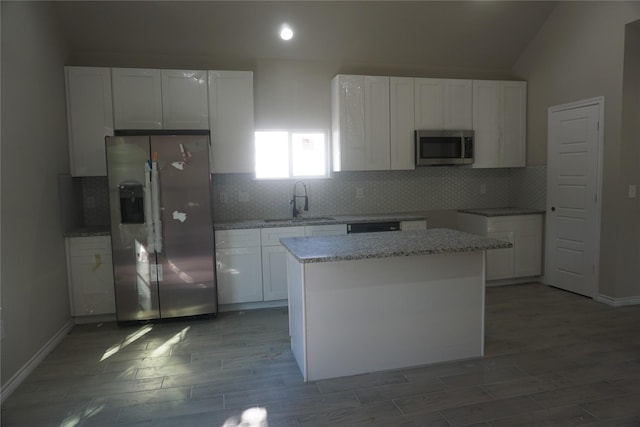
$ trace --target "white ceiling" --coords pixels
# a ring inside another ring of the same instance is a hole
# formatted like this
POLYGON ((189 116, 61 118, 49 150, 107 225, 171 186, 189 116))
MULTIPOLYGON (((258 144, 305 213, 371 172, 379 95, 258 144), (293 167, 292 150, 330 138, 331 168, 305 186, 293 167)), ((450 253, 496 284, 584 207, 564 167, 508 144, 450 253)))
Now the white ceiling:
POLYGON ((416 67, 445 68, 510 69, 521 53, 543 24, 557 2, 525 1, 450 1, 440 2, 418 1, 288 1, 282 2, 260 1, 255 2, 241 1, 141 1, 74 1, 53 3, 71 50, 72 58, 117 56, 133 58, 137 55, 171 58, 198 58, 225 62, 248 63, 269 59, 330 61, 346 64, 368 64, 416 67), (288 22, 296 31, 295 38, 287 43, 278 40, 277 31, 282 22, 288 22))

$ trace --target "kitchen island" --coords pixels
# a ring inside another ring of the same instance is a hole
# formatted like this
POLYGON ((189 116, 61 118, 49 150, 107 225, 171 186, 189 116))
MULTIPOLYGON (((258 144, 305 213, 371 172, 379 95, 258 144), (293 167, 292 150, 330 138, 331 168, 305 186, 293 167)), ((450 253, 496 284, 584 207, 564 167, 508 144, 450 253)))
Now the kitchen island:
POLYGON ((484 267, 486 250, 510 247, 510 243, 447 229, 356 234, 341 236, 286 238, 280 240, 288 251, 289 319, 292 351, 306 381, 358 374, 482 356, 484 351, 484 267))

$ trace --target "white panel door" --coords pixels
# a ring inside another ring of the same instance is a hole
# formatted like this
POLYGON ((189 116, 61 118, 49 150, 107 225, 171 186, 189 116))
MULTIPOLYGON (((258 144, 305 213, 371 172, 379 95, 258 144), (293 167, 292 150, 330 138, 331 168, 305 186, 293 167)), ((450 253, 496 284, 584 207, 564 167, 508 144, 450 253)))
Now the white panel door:
POLYGON ((441 79, 417 78, 414 80, 415 88, 415 129, 442 129, 444 122, 444 113, 443 109, 444 97, 444 81, 441 79))
POLYGON ((112 68, 112 81, 115 125, 116 129, 162 129, 162 98, 161 75, 160 70, 151 69, 112 68))
POLYGON ((334 158, 333 165, 334 171, 360 171, 365 170, 365 113, 364 109, 365 99, 364 76, 346 75, 338 75, 332 81, 332 110, 333 154, 334 158))
POLYGON ((471 130, 473 125, 472 120, 472 80, 451 79, 447 79, 444 85, 444 120, 443 125, 444 129, 463 130, 471 130))
POLYGON ((68 133, 72 176, 106 176, 105 141, 105 136, 113 136, 114 131, 112 94, 110 69, 98 67, 65 67, 67 104, 68 133))
POLYGON ((212 147, 210 164, 213 173, 255 173, 254 130, 253 71, 209 71, 209 106, 211 141, 212 147))
POLYGON ((473 81, 473 118, 474 140, 474 162, 472 167, 477 168, 491 168, 500 166, 500 126, 499 122, 500 112, 499 89, 498 91, 499 82, 495 81, 473 81))
POLYGON ((390 77, 390 139, 391 161, 390 168, 393 170, 408 170, 415 169, 415 138, 414 134, 415 128, 414 107, 414 79, 402 77, 390 77))
POLYGON ((500 140, 500 167, 526 167, 526 82, 515 81, 513 82, 501 82, 500 86, 501 90, 502 111, 500 127, 501 131, 500 140))
POLYGON ((240 248, 216 249, 216 272, 218 292, 218 299, 220 304, 251 302, 263 301, 262 284, 261 247, 251 247, 249 248, 240 248))
POLYGON ((549 284, 570 291, 588 296, 593 296, 596 288, 597 259, 599 203, 599 149, 601 134, 598 123, 602 112, 602 107, 598 102, 569 108, 555 107, 549 108, 548 128, 547 226, 546 243, 546 279, 549 284))
POLYGON ((200 70, 161 70, 163 117, 163 128, 168 129, 209 129, 207 77, 207 72, 200 70))
POLYGON ((282 246, 268 246, 262 248, 262 272, 263 292, 265 301, 288 299, 287 264, 287 257, 288 251, 282 246))
POLYGON ((364 107, 365 119, 365 170, 390 170, 390 148, 389 105, 389 77, 369 76, 365 76, 365 103, 364 107))

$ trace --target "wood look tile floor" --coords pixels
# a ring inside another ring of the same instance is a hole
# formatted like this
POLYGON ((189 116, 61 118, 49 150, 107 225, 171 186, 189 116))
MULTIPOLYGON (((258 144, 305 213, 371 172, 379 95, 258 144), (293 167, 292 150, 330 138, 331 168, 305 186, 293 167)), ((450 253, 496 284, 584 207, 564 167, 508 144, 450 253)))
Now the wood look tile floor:
POLYGON ((329 426, 352 425, 417 426, 640 426, 640 306, 613 308, 583 297, 538 284, 488 288, 486 302, 486 354, 485 358, 304 383, 289 347, 287 310, 282 308, 220 314, 217 319, 182 321, 124 327, 111 324, 76 326, 68 336, 2 405, 2 427, 23 426, 237 426, 242 412, 255 406, 266 409, 268 426, 329 426))

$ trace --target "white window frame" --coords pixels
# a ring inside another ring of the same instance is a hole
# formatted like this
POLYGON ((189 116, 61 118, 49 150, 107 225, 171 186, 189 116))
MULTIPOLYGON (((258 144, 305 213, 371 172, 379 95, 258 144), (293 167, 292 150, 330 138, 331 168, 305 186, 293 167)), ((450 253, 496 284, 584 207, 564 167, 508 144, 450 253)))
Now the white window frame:
MULTIPOLYGON (((258 160, 256 152, 255 179, 263 181, 274 180, 294 180, 303 179, 307 180, 314 179, 325 179, 331 177, 330 161, 331 157, 330 132, 326 129, 256 129, 254 135, 260 132, 287 132, 288 166, 288 176, 284 177, 259 177, 257 174, 257 164, 258 160), (293 168, 294 161, 293 156, 293 134, 324 134, 324 149, 325 153, 324 171, 324 175, 293 175, 293 168)), ((254 150, 257 151, 257 148, 254 142, 254 150)))

